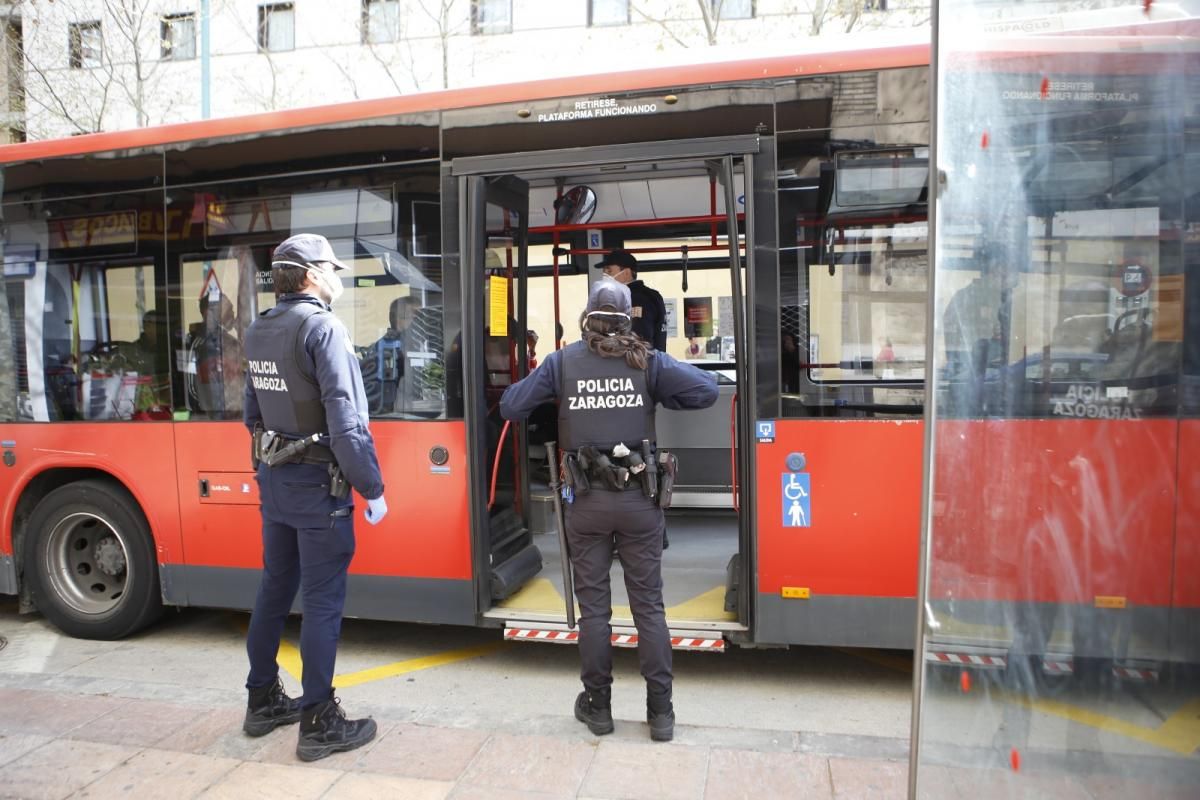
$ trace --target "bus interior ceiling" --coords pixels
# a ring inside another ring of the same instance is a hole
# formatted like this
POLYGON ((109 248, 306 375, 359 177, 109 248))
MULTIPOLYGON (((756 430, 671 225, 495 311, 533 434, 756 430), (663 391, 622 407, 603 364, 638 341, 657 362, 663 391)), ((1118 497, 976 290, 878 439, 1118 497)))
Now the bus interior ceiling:
MULTIPOLYGON (((739 550, 738 517, 733 503, 731 410, 737 387, 730 337, 717 336, 733 330, 730 307, 719 300, 731 295, 725 202, 719 163, 691 160, 590 167, 571 174, 528 173, 515 176, 529 184, 528 280, 520 282, 515 242, 496 206, 488 209, 489 244, 484 273, 511 278, 509 341, 492 340, 489 348, 489 466, 491 513, 506 528, 517 516, 527 527, 542 558, 542 570, 495 604, 488 617, 555 622, 565 617, 559 551, 544 443, 557 440, 557 409, 550 405, 534 413, 528 423, 504 433, 497 406, 501 386, 526 373, 556 348, 556 324, 562 327, 561 347, 579 339, 579 318, 602 254, 619 247, 633 252, 639 260, 639 279, 662 294, 675 317, 669 327, 667 353, 716 373, 720 394, 717 405, 698 413, 657 409, 658 446, 679 454, 681 465, 673 507, 667 514, 668 547, 662 559, 668 624, 697 623, 703 626, 736 627, 735 569, 730 568, 739 550), (675 306, 688 297, 707 309, 707 323, 692 329, 675 306), (533 356, 516 342, 520 309, 526 309, 525 329, 536 333, 533 356), (512 454, 524 441, 524 459, 512 454)), ((614 558, 613 624, 632 624, 619 560, 614 558)), ((735 197, 743 196, 743 169, 739 160, 734 173, 735 197)))

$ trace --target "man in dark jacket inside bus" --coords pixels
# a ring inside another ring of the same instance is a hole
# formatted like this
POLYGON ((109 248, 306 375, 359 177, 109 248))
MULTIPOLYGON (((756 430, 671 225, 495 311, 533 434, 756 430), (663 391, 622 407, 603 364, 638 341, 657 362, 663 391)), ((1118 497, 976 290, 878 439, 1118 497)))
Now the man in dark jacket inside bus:
MULTIPOLYGON (((663 601, 662 560, 665 498, 655 450, 654 413, 658 402, 671 409, 703 409, 715 404, 718 394, 715 377, 656 350, 632 333, 629 288, 607 277, 592 285, 586 310, 581 319, 582 340, 548 354, 538 369, 505 390, 500 402, 501 415, 510 420, 525 419, 544 402, 558 401, 560 447, 569 487, 565 492, 567 541, 581 613, 579 645, 583 691, 577 698, 574 715, 597 736, 612 732, 611 695, 612 674, 610 573, 615 539, 638 636, 639 662, 647 687, 647 719, 652 740, 667 741, 673 737, 672 654, 663 601)), ((673 473, 674 462, 668 462, 661 474, 673 473)))
POLYGON ((357 357, 346 329, 330 308, 344 290, 338 271, 345 268, 323 236, 302 233, 283 241, 272 256, 272 275, 279 303, 262 314, 247 330, 245 345, 247 362, 244 420, 252 435, 262 514, 263 574, 247 637, 250 669, 246 684, 249 694, 243 730, 250 736, 263 736, 278 726, 300 722, 297 756, 306 762, 364 745, 375 736, 377 725, 372 719, 348 720, 333 695, 332 682, 346 590, 348 568, 355 551, 353 487, 367 500, 366 520, 374 526, 387 514, 382 477, 368 421, 367 403, 357 357), (284 624, 301 587, 303 610, 300 639, 303 697, 297 701, 287 697, 279 680, 277 656, 284 624))
POLYGON ((638 265, 636 257, 624 250, 612 250, 599 265, 604 274, 627 286, 631 297, 631 315, 632 331, 659 352, 666 352, 668 330, 664 297, 659 292, 649 287, 637 277, 638 265))

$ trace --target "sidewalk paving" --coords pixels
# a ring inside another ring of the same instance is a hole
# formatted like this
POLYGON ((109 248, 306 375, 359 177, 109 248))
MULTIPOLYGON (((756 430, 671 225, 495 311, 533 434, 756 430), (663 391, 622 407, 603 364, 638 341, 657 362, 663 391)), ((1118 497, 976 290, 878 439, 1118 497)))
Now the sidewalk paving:
MULTIPOLYGON (((0 688, 0 798, 161 798, 179 800, 190 798, 487 798, 620 798, 629 800, 815 798, 899 798, 905 796, 907 767, 897 743, 889 742, 875 750, 891 751, 892 758, 847 757, 821 754, 821 737, 680 726, 674 744, 650 743, 644 722, 620 719, 614 735, 596 739, 570 717, 545 718, 529 732, 434 724, 405 714, 374 713, 380 725, 379 737, 362 749, 306 765, 295 758, 296 726, 286 727, 256 740, 241 734, 242 706, 178 702, 37 688, 0 688)), ((351 701, 347 705, 355 715, 364 711, 351 701)))

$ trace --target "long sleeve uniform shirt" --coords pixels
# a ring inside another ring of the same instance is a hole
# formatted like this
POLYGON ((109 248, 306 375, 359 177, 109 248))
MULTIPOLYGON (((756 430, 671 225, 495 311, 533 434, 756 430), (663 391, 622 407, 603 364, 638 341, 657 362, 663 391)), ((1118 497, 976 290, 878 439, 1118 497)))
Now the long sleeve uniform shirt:
MULTIPOLYGON (((654 401, 670 409, 682 410, 707 408, 716 402, 718 395, 716 376, 688 364, 680 362, 663 352, 650 351, 648 367, 648 385, 654 401)), ((525 420, 535 409, 544 403, 557 401, 560 388, 561 361, 564 350, 549 353, 534 372, 504 390, 500 403, 500 412, 504 418, 512 420, 525 420)), ((568 348, 585 348, 586 344, 581 341, 570 344, 568 348)))
MULTIPOLYGON (((332 314, 326 314, 307 326, 299 368, 307 374, 314 376, 319 387, 329 433, 329 447, 349 484, 366 499, 382 497, 384 486, 373 438, 369 430, 368 404, 358 362, 349 335, 341 321, 332 314)), ((244 422, 251 431, 262 419, 258 400, 247 372, 244 398, 244 422)), ((287 294, 280 298, 279 303, 311 303, 329 309, 320 299, 306 294, 287 294)))

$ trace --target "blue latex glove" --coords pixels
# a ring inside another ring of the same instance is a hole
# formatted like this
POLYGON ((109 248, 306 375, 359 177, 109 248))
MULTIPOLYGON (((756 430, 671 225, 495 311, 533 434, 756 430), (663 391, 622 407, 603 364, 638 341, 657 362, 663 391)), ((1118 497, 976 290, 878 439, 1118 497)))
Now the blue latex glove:
POLYGON ((376 525, 386 516, 388 509, 386 502, 382 496, 378 498, 367 500, 367 508, 365 512, 365 517, 368 523, 372 525, 376 525))

